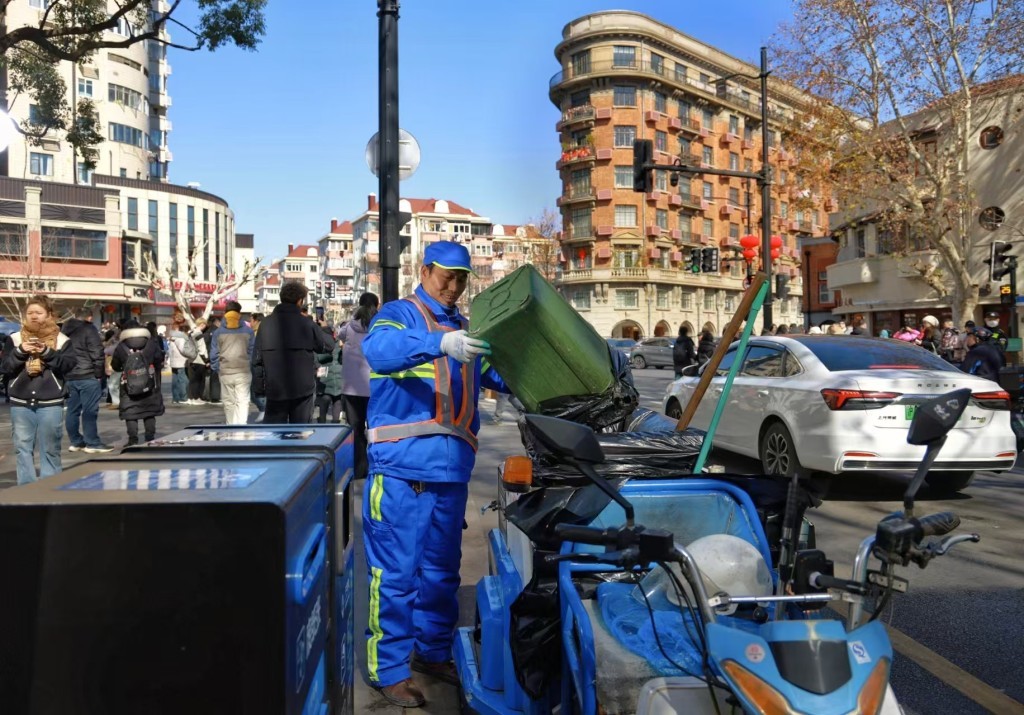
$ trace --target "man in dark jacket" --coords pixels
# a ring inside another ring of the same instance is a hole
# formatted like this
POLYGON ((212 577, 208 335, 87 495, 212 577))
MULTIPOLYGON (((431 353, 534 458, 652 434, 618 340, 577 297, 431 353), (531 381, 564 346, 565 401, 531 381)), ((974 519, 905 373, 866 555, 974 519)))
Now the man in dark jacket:
POLYGON ((87 308, 79 308, 75 313, 75 318, 66 321, 62 328, 63 334, 69 338, 76 358, 75 368, 66 376, 68 392, 65 426, 69 439, 69 450, 90 453, 109 453, 113 448, 103 443, 99 436, 97 425, 99 407, 102 394, 101 380, 105 378, 103 343, 100 334, 92 322, 92 312, 87 308))
POLYGON ((984 327, 976 327, 973 332, 968 333, 965 343, 968 349, 966 356, 961 368, 965 372, 998 382, 1000 369, 1002 365, 1002 355, 992 341, 992 331, 984 327))
POLYGON ((307 423, 311 422, 316 393, 316 365, 314 354, 332 353, 333 345, 322 330, 324 320, 318 324, 301 313, 309 290, 299 281, 288 281, 281 287, 280 298, 281 302, 261 324, 256 339, 253 361, 255 366, 264 366, 267 404, 263 422, 268 424, 307 423))

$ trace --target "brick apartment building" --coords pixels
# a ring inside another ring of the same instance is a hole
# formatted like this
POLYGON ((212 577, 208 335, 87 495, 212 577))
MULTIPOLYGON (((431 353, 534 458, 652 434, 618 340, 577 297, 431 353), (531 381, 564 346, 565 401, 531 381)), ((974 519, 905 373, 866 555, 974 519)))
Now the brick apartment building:
MULTIPOLYGON (((562 181, 562 269, 556 282, 565 296, 603 335, 635 337, 675 334, 681 324, 718 333, 737 308, 746 272, 743 260, 730 260, 742 234, 760 234, 761 200, 757 184, 743 179, 705 175, 684 177, 674 186, 666 172, 656 172, 653 193, 633 193, 632 148, 635 139, 653 139, 656 164, 670 164, 679 159, 685 164, 745 171, 761 170, 761 111, 758 81, 735 77, 721 82, 718 78, 738 73, 757 76, 759 69, 635 11, 607 11, 584 16, 566 24, 555 54, 562 69, 549 80, 550 99, 562 113, 556 125, 563 149, 556 165, 562 181), (692 248, 719 247, 721 271, 711 274, 690 272, 686 267, 692 248)), ((789 277, 790 298, 774 302, 775 322, 802 324, 802 280, 797 240, 827 231, 826 198, 817 187, 803 186, 791 168, 785 133, 801 100, 798 89, 771 80, 768 100, 770 159, 773 169, 772 230, 785 244, 774 270, 789 277), (800 210, 790 205, 799 198, 800 210)))

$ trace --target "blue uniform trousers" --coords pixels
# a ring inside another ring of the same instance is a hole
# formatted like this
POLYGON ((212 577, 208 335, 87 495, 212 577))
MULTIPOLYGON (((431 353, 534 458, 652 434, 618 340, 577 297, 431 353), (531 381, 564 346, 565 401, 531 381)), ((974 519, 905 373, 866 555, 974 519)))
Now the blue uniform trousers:
POLYGON ((413 650, 425 662, 443 662, 451 659, 453 636, 458 617, 457 593, 460 583, 461 542, 468 492, 467 483, 416 482, 371 473, 364 492, 363 513, 364 542, 369 572, 369 622, 367 632, 367 659, 369 680, 376 686, 388 686, 410 677, 410 660, 413 650))

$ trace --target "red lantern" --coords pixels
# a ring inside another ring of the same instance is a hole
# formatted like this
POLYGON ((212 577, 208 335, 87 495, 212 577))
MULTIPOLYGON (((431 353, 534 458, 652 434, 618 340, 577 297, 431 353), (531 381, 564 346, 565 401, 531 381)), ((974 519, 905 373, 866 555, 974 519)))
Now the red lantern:
POLYGON ((742 247, 746 249, 755 249, 759 246, 760 241, 758 237, 753 235, 747 235, 740 238, 739 242, 742 247))
POLYGON ((577 255, 579 260, 581 261, 585 260, 586 256, 586 250, 584 249, 579 249, 577 255))
POLYGON ((116 312, 116 308, 113 304, 109 304, 104 307, 104 312, 110 314, 114 314, 112 313, 116 312))
POLYGON ((780 255, 780 249, 774 247, 771 251, 771 256, 772 260, 778 259, 780 255))
POLYGON ((749 262, 753 261, 757 254, 757 251, 753 248, 745 248, 742 253, 745 260, 749 262))
POLYGON ((777 235, 773 235, 770 239, 770 245, 772 249, 778 249, 782 247, 783 241, 781 237, 777 235))
POLYGON ((141 307, 137 306, 133 306, 131 309, 131 313, 134 315, 141 315, 142 309, 141 311, 141 307))

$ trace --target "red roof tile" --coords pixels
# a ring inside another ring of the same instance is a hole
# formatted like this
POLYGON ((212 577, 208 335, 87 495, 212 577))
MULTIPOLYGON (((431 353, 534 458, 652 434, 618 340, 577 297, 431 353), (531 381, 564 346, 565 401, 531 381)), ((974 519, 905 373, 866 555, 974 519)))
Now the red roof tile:
POLYGON ((314 245, 297 245, 289 253, 287 257, 290 258, 312 258, 308 254, 308 252, 311 248, 318 256, 318 247, 314 245))
MULTIPOLYGON (((435 204, 439 199, 432 198, 422 199, 417 199, 404 199, 409 202, 413 214, 428 213, 435 213, 435 204)), ((470 216, 475 217, 480 215, 450 200, 446 200, 449 207, 449 214, 470 216)), ((368 211, 373 212, 379 211, 379 202, 375 196, 369 195, 368 211)))

